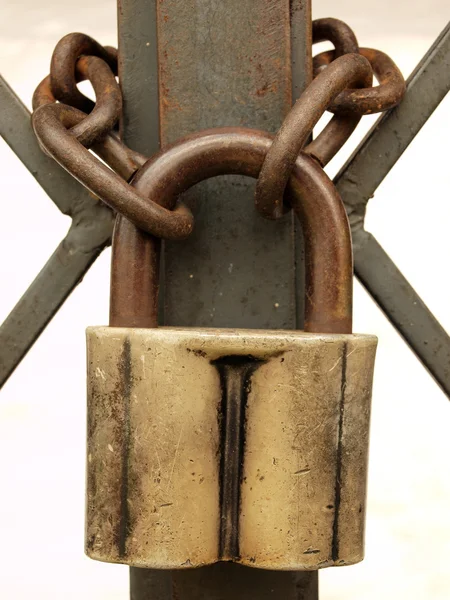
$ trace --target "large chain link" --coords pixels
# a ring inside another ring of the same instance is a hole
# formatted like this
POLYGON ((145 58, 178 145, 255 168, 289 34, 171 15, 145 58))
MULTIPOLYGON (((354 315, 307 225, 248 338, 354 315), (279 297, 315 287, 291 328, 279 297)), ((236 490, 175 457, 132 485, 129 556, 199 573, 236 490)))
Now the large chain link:
MULTIPOLYGON (((65 36, 57 45, 52 56, 50 74, 38 86, 33 97, 33 126, 42 149, 99 198, 142 230, 162 239, 182 239, 192 232, 194 221, 191 211, 174 196, 163 204, 162 195, 150 186, 148 196, 128 183, 140 169, 160 160, 161 155, 171 150, 166 148, 150 159, 132 150, 123 144, 116 129, 122 110, 122 98, 117 79, 117 50, 102 46, 87 35, 76 33, 65 36), (81 93, 76 84, 83 80, 90 80, 96 96, 95 103, 81 93)), ((331 41, 335 49, 315 56, 313 62, 314 78, 292 108, 267 151, 261 166, 256 191, 256 208, 266 218, 279 218, 289 209, 290 181, 297 158, 301 152, 308 154, 324 167, 350 137, 363 115, 388 110, 399 103, 405 92, 405 82, 398 68, 387 55, 377 50, 359 47, 356 37, 348 25, 336 19, 329 18, 313 21, 313 43, 331 41), (327 109, 335 114, 315 140, 308 142, 313 128, 327 109), (374 74, 379 85, 372 87, 374 74)), ((201 132, 194 137, 191 146, 200 147, 212 132, 201 132)), ((249 133, 245 128, 229 130, 249 133)), ((221 152, 221 160, 227 160, 226 153, 221 152)), ((199 162, 195 168, 202 170, 199 162)))

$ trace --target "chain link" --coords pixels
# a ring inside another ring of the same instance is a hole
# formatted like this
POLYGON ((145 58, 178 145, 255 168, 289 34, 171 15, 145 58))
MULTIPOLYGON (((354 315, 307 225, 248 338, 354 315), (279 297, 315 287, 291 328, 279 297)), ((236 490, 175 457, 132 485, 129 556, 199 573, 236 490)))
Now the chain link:
MULTIPOLYGON (((364 115, 383 112, 397 105, 401 100, 406 90, 406 86, 403 76, 391 58, 381 51, 368 48, 359 48, 359 54, 365 57, 369 62, 379 85, 374 87, 369 87, 359 90, 345 89, 327 108, 330 112, 364 115)), ((315 56, 313 62, 314 73, 317 77, 321 70, 329 66, 335 59, 335 51, 328 51, 315 56)))
MULTIPOLYGON (((125 146, 116 130, 122 108, 122 99, 117 80, 117 50, 102 46, 87 35, 75 33, 66 36, 58 43, 52 56, 50 74, 38 86, 33 97, 33 127, 42 148, 95 195, 142 230, 162 239, 182 239, 192 232, 194 221, 190 210, 177 199, 183 190, 179 190, 166 202, 159 186, 132 186, 128 183, 134 175, 148 172, 152 164, 165 164, 161 157, 172 150, 168 147, 150 159, 125 146), (95 103, 80 92, 76 83, 86 79, 91 82, 96 96, 95 103)), ((394 62, 385 54, 377 50, 359 47, 355 34, 345 22, 330 18, 313 21, 313 44, 329 40, 335 49, 315 56, 313 62, 313 80, 290 111, 263 159, 252 176, 259 176, 256 191, 256 207, 265 218, 279 218, 290 209, 289 199, 292 195, 291 177, 300 153, 309 154, 323 168, 348 139, 364 114, 385 111, 399 103, 405 92, 405 82, 394 62), (316 139, 307 143, 313 128, 327 109, 335 114, 316 139), (372 88, 374 74, 380 85, 372 88)), ((211 140, 211 131, 195 134, 195 144, 187 144, 192 151, 192 183, 200 180, 202 164, 194 158, 211 140)), ((226 152, 217 152, 219 164, 210 169, 210 177, 227 171, 226 165, 235 159, 226 152)), ((267 135, 241 128, 225 130, 242 136, 267 135)), ((166 174, 166 180, 175 191, 177 173, 175 169, 166 174)))

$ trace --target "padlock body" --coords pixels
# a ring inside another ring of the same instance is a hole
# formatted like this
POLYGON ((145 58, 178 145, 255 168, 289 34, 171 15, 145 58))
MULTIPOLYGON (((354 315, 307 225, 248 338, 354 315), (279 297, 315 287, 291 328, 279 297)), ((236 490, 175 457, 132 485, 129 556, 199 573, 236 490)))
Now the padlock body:
POLYGON ((139 329, 98 327, 88 329, 88 429, 86 553, 94 559, 151 568, 190 568, 225 560, 267 569, 304 570, 355 563, 363 559, 370 407, 376 337, 367 335, 313 334, 294 331, 273 331, 163 328, 139 329))

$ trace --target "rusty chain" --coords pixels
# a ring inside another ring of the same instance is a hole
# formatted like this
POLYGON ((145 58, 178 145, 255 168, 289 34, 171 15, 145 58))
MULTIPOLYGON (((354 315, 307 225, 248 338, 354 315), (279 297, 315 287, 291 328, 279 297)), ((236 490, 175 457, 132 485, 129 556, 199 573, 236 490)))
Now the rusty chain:
POLYGON ((188 168, 190 185, 205 178, 205 158, 210 150, 214 159, 207 172, 208 178, 223 173, 244 173, 257 178, 256 207, 265 218, 279 218, 295 204, 302 164, 307 171, 310 159, 322 173, 319 177, 328 185, 329 180, 321 168, 325 166, 349 138, 363 115, 387 110, 399 103, 405 93, 405 82, 398 68, 388 56, 377 50, 359 47, 356 37, 348 25, 336 19, 329 18, 313 21, 313 44, 329 40, 336 49, 316 55, 313 62, 313 80, 292 108, 272 142, 268 134, 243 128, 201 132, 163 150, 149 159, 124 145, 116 129, 122 111, 122 98, 117 80, 117 51, 110 47, 104 47, 88 36, 78 33, 66 35, 57 45, 51 59, 50 75, 39 84, 33 97, 33 127, 42 149, 101 200, 145 232, 162 239, 183 239, 192 232, 194 220, 191 210, 177 199, 184 190, 177 187, 177 168, 188 168), (308 142, 313 128, 326 110, 335 114, 315 140, 308 142), (80 92, 76 83, 88 79, 92 85, 96 98, 95 103, 80 92), (236 161, 236 153, 241 154, 246 147, 249 153, 244 163, 236 161), (136 186, 128 183, 134 178, 142 183, 136 186), (157 165, 163 169, 164 177, 158 175, 157 165), (374 74, 379 85, 372 87, 374 74), (186 162, 180 167, 180 154, 186 162), (191 156, 186 156, 186 147, 191 156), (211 147, 212 138, 216 145, 211 147))

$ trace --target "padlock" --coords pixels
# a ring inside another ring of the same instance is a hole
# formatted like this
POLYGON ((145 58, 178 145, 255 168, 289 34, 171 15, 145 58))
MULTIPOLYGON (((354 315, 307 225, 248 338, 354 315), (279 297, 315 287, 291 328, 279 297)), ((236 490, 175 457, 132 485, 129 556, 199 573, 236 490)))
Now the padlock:
MULTIPOLYGON (((351 237, 345 210, 335 188, 313 158, 300 153, 289 185, 290 202, 300 219, 304 235, 306 264, 305 331, 274 331, 157 327, 159 241, 141 232, 120 216, 114 233, 111 287, 111 326, 88 328, 88 429, 86 553, 94 559, 151 568, 191 568, 226 560, 264 569, 303 570, 355 563, 363 559, 370 406, 376 337, 351 334, 352 263, 351 237)), ((237 173, 257 177, 272 137, 265 133, 235 129, 209 131, 177 144, 142 167, 133 184, 140 193, 170 208, 179 194, 198 181, 220 174, 237 173)))

